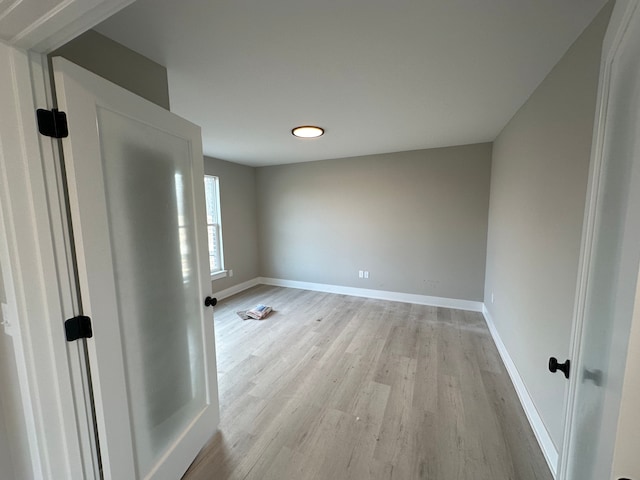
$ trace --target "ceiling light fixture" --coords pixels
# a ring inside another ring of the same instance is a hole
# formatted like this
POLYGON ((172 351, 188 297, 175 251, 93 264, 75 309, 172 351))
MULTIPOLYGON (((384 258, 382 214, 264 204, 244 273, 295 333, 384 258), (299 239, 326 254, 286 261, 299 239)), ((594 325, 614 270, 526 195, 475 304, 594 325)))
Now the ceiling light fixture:
POLYGON ((295 136, 301 138, 314 138, 322 136, 324 133, 324 129, 316 126, 300 126, 292 129, 291 133, 295 136))

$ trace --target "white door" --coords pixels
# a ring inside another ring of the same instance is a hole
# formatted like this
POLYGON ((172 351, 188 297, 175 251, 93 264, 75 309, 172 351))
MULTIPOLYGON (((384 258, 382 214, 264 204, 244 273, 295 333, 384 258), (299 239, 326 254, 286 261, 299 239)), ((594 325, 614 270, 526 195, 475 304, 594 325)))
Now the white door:
POLYGON ((216 428, 219 420, 212 312, 203 303, 210 290, 205 214, 203 160, 199 127, 63 59, 55 57, 53 64, 59 109, 67 113, 69 133, 63 145, 83 314, 92 318, 93 337, 87 340, 97 427, 104 477, 115 480, 152 478, 174 480, 182 475, 216 428))
POLYGON ((627 356, 637 358, 638 353, 628 349, 638 348, 638 341, 629 343, 636 293, 640 255, 640 107, 640 11, 635 3, 621 2, 616 5, 605 43, 605 59, 600 89, 600 114, 596 127, 595 152, 590 196, 593 214, 587 220, 584 273, 581 284, 582 300, 578 299, 578 324, 582 321, 582 330, 572 369, 572 383, 561 478, 568 480, 608 480, 615 470, 614 453, 616 448, 631 448, 636 453, 626 458, 635 458, 636 472, 640 471, 638 445, 616 445, 618 423, 638 426, 636 411, 620 411, 627 356))

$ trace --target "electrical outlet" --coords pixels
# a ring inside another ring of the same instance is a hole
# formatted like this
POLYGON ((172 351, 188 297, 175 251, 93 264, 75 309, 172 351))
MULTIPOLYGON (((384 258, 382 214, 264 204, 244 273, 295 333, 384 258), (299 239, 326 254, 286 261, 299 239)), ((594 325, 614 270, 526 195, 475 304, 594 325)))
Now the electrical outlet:
POLYGON ((233 270, 231 269, 228 270, 228 275, 229 277, 233 277, 233 270))
POLYGON ((369 279, 369 271, 364 271, 364 277, 365 279, 369 279))
POLYGON ((364 272, 363 270, 359 270, 359 278, 362 278, 360 279, 364 278, 364 272))
POLYGON ((491 302, 493 305, 494 301, 494 295, 492 291, 491 296, 491 302))

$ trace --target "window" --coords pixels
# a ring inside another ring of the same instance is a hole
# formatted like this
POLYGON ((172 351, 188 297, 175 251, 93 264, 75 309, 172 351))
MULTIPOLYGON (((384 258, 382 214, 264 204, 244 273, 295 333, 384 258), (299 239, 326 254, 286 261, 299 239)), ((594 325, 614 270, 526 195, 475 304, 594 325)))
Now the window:
POLYGON ((183 177, 181 173, 175 173, 174 177, 178 219, 178 229, 180 253, 181 258, 183 282, 187 283, 190 277, 191 271, 190 265, 189 246, 187 235, 187 225, 185 221, 184 200, 184 190, 183 177))
POLYGON ((210 271, 212 276, 223 272, 224 267, 223 256, 220 206, 219 183, 219 177, 206 175, 204 180, 205 184, 206 212, 208 237, 209 255, 210 271))

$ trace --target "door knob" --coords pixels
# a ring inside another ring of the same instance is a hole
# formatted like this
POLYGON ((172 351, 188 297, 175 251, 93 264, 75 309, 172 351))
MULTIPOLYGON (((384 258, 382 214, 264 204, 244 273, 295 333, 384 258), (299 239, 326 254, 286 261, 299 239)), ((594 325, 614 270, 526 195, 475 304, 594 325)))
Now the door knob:
POLYGON ((559 370, 564 373, 565 378, 569 379, 570 367, 570 360, 567 360, 563 363, 559 363, 555 357, 550 357, 549 361, 548 366, 550 372, 554 373, 559 370))
POLYGON ((213 297, 207 296, 204 301, 204 305, 207 307, 211 306, 212 307, 216 305, 217 303, 217 298, 213 297))

